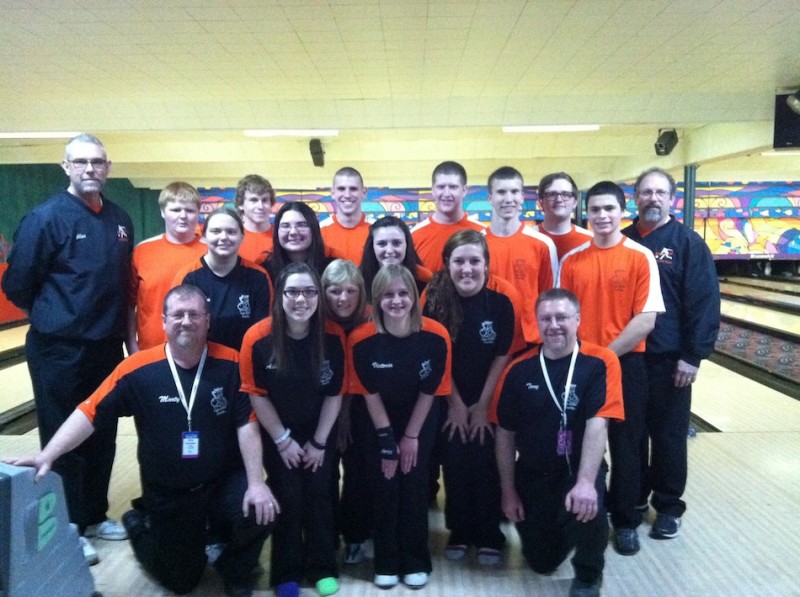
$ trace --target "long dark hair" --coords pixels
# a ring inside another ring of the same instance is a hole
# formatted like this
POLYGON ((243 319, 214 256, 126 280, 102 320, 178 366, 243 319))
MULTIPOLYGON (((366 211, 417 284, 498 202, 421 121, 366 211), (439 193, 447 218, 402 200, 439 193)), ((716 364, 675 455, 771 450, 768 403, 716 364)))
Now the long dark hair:
POLYGON ((288 264, 293 263, 287 251, 279 243, 279 229, 283 216, 290 211, 296 211, 300 213, 308 225, 311 233, 311 243, 308 250, 308 255, 305 261, 316 273, 319 278, 326 264, 324 245, 321 234, 318 219, 314 211, 306 204, 302 202, 287 202, 282 205, 276 215, 273 230, 273 252, 268 262, 268 268, 275 278, 288 264))
POLYGON ((324 357, 325 302, 319 276, 307 263, 289 263, 281 272, 276 279, 272 311, 272 327, 273 347, 272 362, 279 371, 283 372, 288 369, 294 358, 291 340, 288 333, 288 324, 282 302, 287 279, 294 274, 307 274, 312 278, 314 285, 319 292, 317 309, 310 319, 308 336, 311 348, 311 373, 314 379, 318 379, 324 357))
POLYGON ((436 273, 427 288, 426 310, 431 318, 441 323, 449 332, 451 339, 455 342, 463 322, 464 315, 461 300, 449 271, 449 260, 454 250, 461 246, 468 245, 477 245, 481 247, 486 264, 487 273, 484 288, 488 280, 489 252, 487 243, 484 235, 477 231, 469 229, 462 229, 452 235, 444 245, 442 256, 444 267, 436 273))
POLYGON ((395 216, 384 216, 373 223, 370 227, 369 233, 365 243, 360 266, 368 296, 368 300, 371 300, 371 295, 372 284, 377 273, 381 268, 381 264, 377 259, 373 246, 375 231, 387 227, 398 227, 402 232, 406 241, 406 253, 402 264, 412 275, 415 280, 418 274, 417 266, 423 264, 417 255, 409 228, 401 219, 395 216))

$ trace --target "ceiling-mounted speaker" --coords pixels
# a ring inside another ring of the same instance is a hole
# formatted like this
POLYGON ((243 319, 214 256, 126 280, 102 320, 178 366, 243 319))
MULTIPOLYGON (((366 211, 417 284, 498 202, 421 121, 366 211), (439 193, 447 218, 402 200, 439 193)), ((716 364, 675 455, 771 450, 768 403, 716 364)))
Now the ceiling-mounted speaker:
POLYGON ((325 154, 322 143, 320 139, 311 139, 309 145, 310 152, 313 164, 317 167, 324 167, 324 156, 325 154))
POLYGON ((799 92, 792 94, 786 94, 776 95, 775 100, 774 126, 773 149, 795 149, 800 148, 800 114, 794 110, 792 98, 796 99, 799 92))
POLYGON ((678 136, 675 129, 659 129, 659 135, 654 145, 656 154, 660 156, 665 156, 670 154, 678 142, 678 136))

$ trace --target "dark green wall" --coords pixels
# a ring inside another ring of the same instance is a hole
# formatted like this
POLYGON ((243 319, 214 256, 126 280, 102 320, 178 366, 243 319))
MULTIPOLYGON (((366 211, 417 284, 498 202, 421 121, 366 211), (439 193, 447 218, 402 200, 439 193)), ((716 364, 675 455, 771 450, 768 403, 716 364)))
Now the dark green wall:
MULTIPOLYGON (((43 201, 58 189, 67 187, 68 179, 60 166, 53 164, 38 164, 36 165, 0 165, 0 237, 10 245, 17 226, 22 217, 36 205, 43 201)), ((163 224, 157 204, 158 191, 136 188, 126 179, 112 179, 108 180, 103 193, 106 197, 121 206, 129 213, 134 225, 136 242, 163 232, 163 224)), ((5 260, 4 251, 0 247, 0 262, 5 260)))

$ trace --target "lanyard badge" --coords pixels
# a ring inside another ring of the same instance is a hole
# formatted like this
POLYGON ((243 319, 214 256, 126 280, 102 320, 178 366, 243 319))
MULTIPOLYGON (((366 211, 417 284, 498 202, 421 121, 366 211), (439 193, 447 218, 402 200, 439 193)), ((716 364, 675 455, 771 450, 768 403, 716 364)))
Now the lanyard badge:
POLYGON ((572 469, 570 456, 572 453, 572 430, 567 429, 567 419, 566 406, 570 390, 579 349, 577 342, 573 350, 570 362, 563 395, 563 407, 553 388, 547 368, 543 350, 539 351, 540 364, 545 381, 551 397, 561 415, 560 425, 557 435, 556 455, 566 457, 570 476, 572 473, 572 469))
POLYGON ((187 423, 188 431, 181 432, 181 458, 198 458, 200 453, 200 442, 199 431, 192 431, 192 422, 191 415, 205 363, 208 349, 205 347, 198 365, 188 402, 185 395, 169 345, 167 343, 166 348, 166 354, 169 365, 179 397, 181 403, 187 415, 187 423))

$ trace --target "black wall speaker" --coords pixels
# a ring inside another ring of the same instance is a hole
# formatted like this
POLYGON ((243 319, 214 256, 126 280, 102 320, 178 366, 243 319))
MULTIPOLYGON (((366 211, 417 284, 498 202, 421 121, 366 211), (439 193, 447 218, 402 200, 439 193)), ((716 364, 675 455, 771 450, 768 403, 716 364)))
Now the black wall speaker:
POLYGON ((324 167, 324 157, 325 153, 320 139, 311 139, 309 145, 310 152, 313 164, 317 167, 324 167))
POLYGON ((776 95, 775 100, 774 132, 773 145, 773 149, 794 148, 800 148, 800 115, 794 112, 787 103, 787 98, 790 94, 776 95))
POLYGON ((675 129, 659 129, 659 135, 654 145, 655 151, 657 155, 662 156, 669 155, 677 144, 678 142, 678 136, 675 129))

